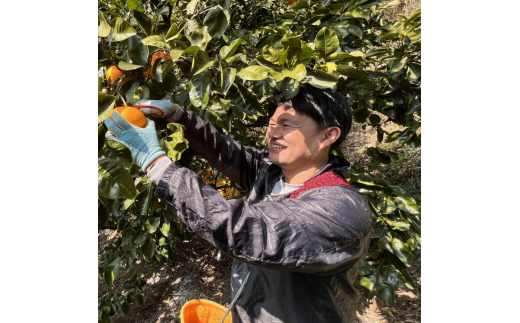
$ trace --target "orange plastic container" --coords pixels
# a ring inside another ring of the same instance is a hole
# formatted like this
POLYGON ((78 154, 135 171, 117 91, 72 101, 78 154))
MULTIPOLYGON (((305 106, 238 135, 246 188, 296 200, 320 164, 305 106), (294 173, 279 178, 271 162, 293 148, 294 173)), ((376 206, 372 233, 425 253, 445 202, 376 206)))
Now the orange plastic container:
MULTIPOLYGON (((219 304, 209 300, 203 299, 196 299, 188 301, 184 304, 182 308, 180 313, 181 319, 181 323, 220 323, 226 312, 227 308, 219 304)), ((231 323, 232 321, 231 313, 228 314, 224 323, 231 323)))

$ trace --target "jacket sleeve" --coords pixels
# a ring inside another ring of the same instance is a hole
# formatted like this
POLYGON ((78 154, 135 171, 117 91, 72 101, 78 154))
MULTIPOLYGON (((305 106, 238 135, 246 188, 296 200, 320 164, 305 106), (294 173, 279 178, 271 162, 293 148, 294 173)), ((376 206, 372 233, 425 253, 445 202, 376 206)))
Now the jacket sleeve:
POLYGON ((360 195, 346 187, 335 186, 318 188, 305 191, 296 199, 287 199, 280 201, 266 201, 250 204, 244 199, 226 200, 216 191, 204 182, 191 170, 178 167, 168 159, 163 172, 159 168, 150 178, 158 184, 155 194, 176 210, 179 217, 192 229, 198 233, 206 240, 230 256, 251 264, 271 269, 303 272, 317 274, 330 274, 345 270, 353 266, 366 251, 370 239, 371 225, 370 215, 366 200, 360 195))
POLYGON ((189 142, 190 148, 207 160, 212 166, 216 168, 244 189, 250 190, 256 176, 258 168, 263 158, 267 155, 266 151, 242 145, 238 142, 218 132, 214 125, 204 120, 191 111, 187 109, 179 118, 178 123, 183 124, 186 128, 184 135, 189 142))

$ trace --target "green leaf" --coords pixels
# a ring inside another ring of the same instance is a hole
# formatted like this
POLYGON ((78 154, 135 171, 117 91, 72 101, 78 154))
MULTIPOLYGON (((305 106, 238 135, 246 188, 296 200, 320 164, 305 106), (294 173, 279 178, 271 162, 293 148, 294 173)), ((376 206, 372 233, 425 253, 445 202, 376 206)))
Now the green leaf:
POLYGON ((184 51, 182 50, 176 49, 172 49, 174 50, 170 50, 170 55, 172 59, 172 61, 176 61, 182 56, 184 51))
POLYGON ((347 36, 348 36, 349 32, 348 26, 349 28, 350 24, 348 20, 342 20, 332 25, 333 28, 337 30, 340 34, 341 37, 343 38, 347 36))
POLYGON ((160 228, 160 232, 166 237, 168 237, 170 232, 170 223, 169 221, 165 219, 163 222, 163 223, 160 228))
POLYGON ((186 8, 186 10, 189 15, 193 15, 199 2, 199 0, 191 0, 188 4, 186 8))
POLYGON ((136 245, 140 245, 144 243, 146 240, 148 236, 148 235, 147 231, 142 231, 137 233, 133 241, 136 245))
POLYGON ((203 24, 208 27, 208 33, 214 38, 220 38, 227 28, 229 23, 228 18, 223 8, 218 5, 209 10, 209 11, 206 15, 203 21, 203 24))
POLYGON ((367 262, 366 260, 362 260, 357 269, 358 273, 362 275, 369 275, 371 272, 371 267, 367 262))
POLYGON ((104 121, 110 114, 115 104, 117 97, 109 95, 98 95, 98 123, 100 123, 104 121))
POLYGON ((162 35, 152 35, 142 40, 143 45, 153 46, 169 50, 171 49, 170 45, 168 44, 162 35))
POLYGON ((133 80, 135 81, 131 81, 127 82, 122 86, 121 91, 125 95, 125 99, 128 103, 129 102, 134 98, 136 92, 139 87, 139 81, 137 80, 133 80))
POLYGON ((107 263, 104 269, 104 277, 106 282, 108 286, 112 286, 115 278, 119 269, 121 262, 121 258, 119 257, 114 257, 107 263))
POLYGON ((309 3, 307 1, 301 0, 303 1, 299 1, 293 5, 292 6, 292 10, 296 11, 297 10, 310 7, 309 6, 309 3))
POLYGON ((199 27, 195 28, 191 33, 188 28, 187 30, 186 28, 185 35, 191 43, 192 46, 197 46, 201 49, 205 50, 207 45, 212 38, 210 34, 208 32, 208 27, 206 26, 202 26, 204 27, 199 27))
POLYGON ((386 137, 386 142, 392 142, 396 140, 401 136, 403 132, 401 131, 395 131, 391 133, 386 137))
POLYGON ((109 217, 107 209, 103 203, 98 199, 98 227, 100 227, 106 225, 109 217))
POLYGON ((246 88, 239 84, 235 83, 229 90, 228 94, 231 101, 233 105, 241 111, 249 115, 263 115, 264 113, 258 99, 254 94, 249 92, 246 88))
POLYGON ((231 125, 227 113, 230 107, 230 100, 220 99, 219 101, 203 110, 201 114, 205 119, 216 125, 220 127, 229 133, 231 129, 231 125))
POLYGON ((149 233, 151 234, 155 232, 157 229, 160 223, 160 217, 154 217, 150 216, 152 217, 148 217, 146 222, 145 223, 145 227, 148 232, 149 233))
POLYGON ((393 31, 386 33, 382 33, 378 36, 376 37, 376 41, 378 42, 382 40, 396 38, 399 36, 399 32, 397 31, 393 31))
POLYGON ((366 58, 373 56, 377 56, 376 57, 391 53, 391 50, 385 49, 381 49, 373 48, 369 50, 365 55, 366 58))
POLYGON ((137 213, 142 214, 147 214, 148 209, 153 197, 152 183, 149 179, 145 178, 141 178, 139 182, 136 186, 136 189, 138 193, 135 198, 136 202, 137 213))
POLYGON ((121 41, 133 36, 137 34, 136 30, 126 21, 123 19, 118 17, 111 21, 112 32, 112 37, 113 41, 121 41))
POLYGON ((393 307, 395 298, 394 297, 394 291, 393 287, 385 283, 380 280, 378 280, 377 291, 377 296, 382 300, 385 305, 385 306, 390 308, 393 307))
POLYGON ((215 2, 219 5, 225 10, 229 10, 230 6, 230 4, 231 0, 215 0, 215 2))
POLYGON ((143 13, 142 12, 134 11, 133 14, 134 17, 143 30, 145 34, 145 35, 149 36, 152 32, 152 23, 150 18, 143 13))
POLYGON ((107 22, 102 12, 100 11, 99 10, 98 17, 99 22, 98 31, 98 37, 106 37, 110 34, 111 28, 111 27, 107 22))
POLYGON ((363 37, 363 33, 361 29, 357 26, 355 25, 349 25, 348 28, 348 32, 356 36, 360 39, 363 37))
POLYGON ((128 199, 133 199, 137 192, 135 188, 132 176, 121 164, 114 160, 106 158, 100 158, 98 161, 98 195, 111 199, 123 198, 128 199))
POLYGON ((133 158, 129 149, 123 144, 116 141, 111 140, 107 140, 105 148, 103 152, 104 157, 109 158, 115 160, 120 163, 124 167, 130 169, 133 164, 133 158))
POLYGON ((173 23, 172 24, 169 29, 165 37, 165 40, 168 41, 172 40, 173 39, 178 38, 176 37, 179 32, 179 28, 178 28, 177 24, 173 23))
MULTIPOLYGON (((298 64, 298 65, 290 67, 289 69, 284 69, 282 72, 283 77, 286 77, 291 78, 297 81, 301 81, 306 75, 307 71, 304 64, 298 64)), ((288 99, 287 96, 286 99, 288 99)))
POLYGON ((406 63, 408 59, 409 58, 405 56, 400 59, 397 59, 393 61, 392 67, 390 71, 390 72, 394 73, 399 71, 403 68, 406 63))
POLYGON ((365 276, 361 278, 360 283, 362 287, 365 296, 369 299, 373 298, 373 297, 376 293, 375 284, 376 286, 377 280, 377 276, 376 276, 372 274, 372 275, 365 276))
POLYGON ((214 64, 214 61, 211 61, 207 53, 203 50, 197 50, 194 55, 192 63, 192 67, 191 71, 193 75, 196 75, 203 72, 214 64))
POLYGON ((145 11, 140 4, 138 0, 127 0, 126 4, 127 4, 129 10, 143 12, 145 11))
POLYGON ((122 239, 121 246, 133 247, 133 236, 135 232, 134 228, 128 227, 122 231, 121 236, 122 234, 122 239))
POLYGON ((212 81, 211 72, 208 70, 203 73, 199 74, 193 76, 190 82, 190 87, 189 95, 191 102, 194 106, 204 108, 208 104, 210 96, 211 90, 212 81))
POLYGON ((243 79, 245 81, 254 80, 252 81, 262 80, 268 77, 269 73, 268 69, 262 66, 256 65, 252 65, 254 66, 249 66, 239 71, 236 75, 243 79))
POLYGON ((318 33, 314 41, 315 45, 316 45, 316 49, 321 57, 326 58, 337 50, 339 46, 339 39, 334 31, 325 27, 318 32, 318 33))
POLYGON ((155 252, 155 246, 156 244, 154 239, 150 237, 149 237, 143 246, 143 255, 144 259, 149 260, 152 258, 155 252))
POLYGON ((121 61, 118 62, 118 68, 124 71, 130 71, 138 69, 143 67, 144 66, 132 64, 121 60, 121 61))
POLYGON ((127 39, 128 54, 132 59, 134 61, 138 64, 144 66, 147 64, 148 56, 149 54, 148 47, 142 43, 143 38, 139 35, 135 35, 127 39))
POLYGON ((286 77, 288 78, 284 78, 280 85, 283 95, 285 99, 290 99, 297 95, 299 91, 300 86, 299 82, 291 78, 286 77))
POLYGON ((398 208, 410 214, 420 214, 420 210, 418 206, 413 198, 409 197, 407 197, 399 196, 395 198, 395 202, 398 208))
POLYGON ((393 238, 392 241, 392 245, 395 255, 408 267, 412 266, 411 265, 411 254, 409 249, 401 240, 397 238, 393 238))
POLYGON ((166 152, 168 157, 172 159, 172 161, 176 161, 180 159, 182 152, 187 149, 188 145, 188 141, 184 137, 184 126, 180 124, 174 123, 168 123, 167 128, 170 134, 166 139, 168 140, 161 140, 162 149, 166 152))
POLYGON ((221 90, 224 95, 226 95, 229 89, 234 82, 236 74, 236 69, 234 68, 230 68, 228 64, 225 60, 221 60, 221 90))
POLYGON ((308 83, 318 88, 323 89, 329 88, 333 89, 335 88, 337 83, 337 79, 333 76, 325 72, 319 70, 309 69, 308 68, 307 73, 307 74, 303 81, 308 83))
POLYGON ((407 72, 407 77, 410 83, 414 83, 421 75, 421 67, 422 66, 412 63, 408 65, 407 72))
POLYGON ((337 68, 337 72, 350 78, 353 78, 362 82, 370 82, 368 75, 361 71, 351 66, 347 65, 338 65, 337 68))
POLYGON ((236 39, 231 42, 229 46, 225 46, 220 49, 219 55, 222 60, 226 59, 234 54, 239 47, 241 43, 245 40, 247 36, 243 36, 240 38, 236 39))
POLYGON ((99 124, 98 129, 98 155, 101 151, 105 143, 105 134, 106 132, 102 124, 99 124))

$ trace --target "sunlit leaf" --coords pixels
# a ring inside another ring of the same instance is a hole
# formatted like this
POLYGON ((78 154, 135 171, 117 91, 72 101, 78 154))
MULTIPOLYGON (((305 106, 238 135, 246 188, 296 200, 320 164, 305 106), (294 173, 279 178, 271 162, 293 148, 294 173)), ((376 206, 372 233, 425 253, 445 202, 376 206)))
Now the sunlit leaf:
POLYGON ((119 17, 112 20, 111 24, 112 32, 112 39, 115 41, 121 41, 133 36, 137 34, 136 30, 126 21, 119 17))
POLYGON ((111 27, 107 22, 102 12, 100 11, 99 10, 98 17, 99 22, 98 31, 98 36, 101 37, 106 37, 110 34, 111 28, 111 27))

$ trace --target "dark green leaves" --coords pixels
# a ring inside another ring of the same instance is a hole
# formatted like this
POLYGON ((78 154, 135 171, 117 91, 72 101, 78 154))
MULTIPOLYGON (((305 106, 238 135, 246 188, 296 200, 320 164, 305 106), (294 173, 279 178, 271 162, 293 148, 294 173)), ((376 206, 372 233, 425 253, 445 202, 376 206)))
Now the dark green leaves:
POLYGON ((114 257, 105 265, 104 272, 104 277, 106 282, 108 286, 112 286, 114 280, 116 276, 120 266, 121 262, 121 258, 119 257, 114 257))
POLYGON ((291 78, 286 77, 281 83, 280 86, 282 92, 285 99, 290 99, 297 95, 300 87, 299 82, 291 78))
POLYGON ((245 113, 249 115, 259 114, 263 114, 262 109, 257 97, 252 93, 249 92, 246 88, 241 85, 234 84, 229 90, 228 94, 234 106, 245 113))
POLYGON ((143 252, 144 259, 149 260, 152 258, 155 252, 155 248, 156 244, 154 239, 149 237, 143 246, 142 252, 143 252))
POLYGON ((337 50, 339 46, 339 39, 334 31, 330 29, 323 27, 318 33, 314 41, 316 46, 317 51, 321 57, 326 58, 337 50))
POLYGON ((221 89, 223 94, 226 95, 228 90, 234 82, 236 74, 236 69, 234 68, 229 67, 228 63, 224 60, 222 60, 221 63, 221 89))
POLYGON ((204 73, 198 74, 193 76, 190 84, 190 88, 189 95, 191 102, 194 106, 204 108, 208 104, 210 96, 212 83, 211 72, 206 70, 204 73))
POLYGON ((135 35, 127 39, 128 52, 133 61, 140 65, 145 66, 147 63, 149 53, 148 48, 145 44, 142 43, 143 38, 139 35, 135 35))
POLYGON ((205 51, 201 50, 197 50, 194 55, 192 63, 192 67, 191 71, 193 75, 195 75, 205 71, 207 68, 211 67, 214 63, 214 61, 211 61, 208 55, 205 51))
POLYGON ((100 158, 98 161, 98 195, 111 199, 123 198, 128 199, 133 199, 137 192, 134 185, 133 179, 129 172, 125 170, 123 166, 115 160, 104 158, 100 158))
POLYGON ((103 122, 110 114, 115 104, 116 98, 115 96, 107 95, 98 95, 98 123, 103 122))
POLYGON ((218 38, 222 36, 227 27, 229 23, 228 19, 228 15, 225 11, 221 6, 218 5, 209 10, 204 19, 203 24, 208 27, 208 33, 214 38, 218 38))
POLYGON ((362 71, 359 70, 351 66, 347 65, 338 65, 337 68, 337 72, 348 77, 364 82, 370 82, 368 75, 362 71))
POLYGON ((145 34, 146 35, 150 35, 152 32, 152 23, 149 17, 147 16, 143 13, 138 11, 134 11, 133 14, 134 17, 143 30, 145 34))

